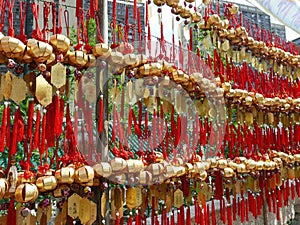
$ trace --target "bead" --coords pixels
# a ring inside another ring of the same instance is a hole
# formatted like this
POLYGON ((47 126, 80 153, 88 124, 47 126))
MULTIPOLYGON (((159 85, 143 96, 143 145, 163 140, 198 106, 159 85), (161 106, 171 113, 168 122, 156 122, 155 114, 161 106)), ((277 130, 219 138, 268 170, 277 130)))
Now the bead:
POLYGON ((21 216, 24 217, 25 217, 29 216, 30 212, 31 211, 27 208, 25 208, 21 210, 21 216))
POLYGON ((15 68, 16 64, 13 60, 10 59, 7 65, 7 68, 11 69, 15 68))
POLYGON ((45 64, 41 63, 38 65, 38 69, 41 73, 42 72, 46 71, 47 68, 45 64))

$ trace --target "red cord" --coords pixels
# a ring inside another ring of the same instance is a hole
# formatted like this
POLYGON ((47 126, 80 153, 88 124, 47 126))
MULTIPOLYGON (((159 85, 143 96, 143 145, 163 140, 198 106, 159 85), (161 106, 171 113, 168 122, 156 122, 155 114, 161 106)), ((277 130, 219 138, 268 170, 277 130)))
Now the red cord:
POLYGON ((25 31, 24 27, 25 28, 26 14, 27 6, 26 2, 21 2, 19 3, 20 11, 20 32, 18 36, 18 39, 22 41, 24 43, 26 42, 27 38, 26 34, 25 36, 25 31))
POLYGON ((13 19, 13 12, 14 4, 14 0, 9 0, 7 1, 8 11, 8 36, 14 37, 13 19))

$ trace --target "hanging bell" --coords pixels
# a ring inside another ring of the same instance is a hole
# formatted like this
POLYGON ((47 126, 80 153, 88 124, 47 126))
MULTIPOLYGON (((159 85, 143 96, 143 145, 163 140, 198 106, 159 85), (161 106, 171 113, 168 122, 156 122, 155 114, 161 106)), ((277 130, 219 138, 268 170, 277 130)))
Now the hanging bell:
POLYGON ((37 188, 36 185, 27 183, 26 183, 18 186, 15 192, 15 198, 17 202, 22 203, 33 202, 37 198, 39 193, 37 188))

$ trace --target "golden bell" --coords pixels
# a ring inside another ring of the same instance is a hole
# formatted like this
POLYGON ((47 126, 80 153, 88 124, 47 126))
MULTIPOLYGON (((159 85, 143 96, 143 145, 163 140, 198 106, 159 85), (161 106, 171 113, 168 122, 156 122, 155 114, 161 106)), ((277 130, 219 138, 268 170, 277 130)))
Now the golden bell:
POLYGON ((159 6, 163 6, 166 2, 166 0, 155 0, 153 1, 155 5, 159 6))
POLYGON ((97 43, 93 49, 93 55, 94 53, 95 57, 99 57, 101 59, 106 59, 110 56, 111 52, 111 50, 109 46, 103 43, 98 43, 98 45, 97 43))
POLYGON ((78 182, 82 183, 86 183, 92 180, 93 180, 94 176, 94 171, 92 167, 88 166, 84 166, 79 168, 75 171, 75 180, 78 182))
POLYGON ((178 5, 179 4, 179 0, 166 0, 166 4, 170 7, 174 7, 178 5))
POLYGON ((216 168, 218 166, 218 162, 216 158, 208 158, 206 161, 210 163, 210 168, 216 168))
POLYGON ((70 48, 70 40, 65 36, 61 34, 57 34, 50 36, 50 41, 49 41, 51 45, 52 45, 55 50, 56 51, 60 54, 65 54, 70 48))
POLYGON ((179 5, 173 8, 174 10, 171 12, 176 15, 177 15, 181 14, 184 10, 185 9, 181 6, 179 5))
POLYGON ((231 7, 229 7, 229 11, 231 15, 234 15, 238 13, 239 7, 238 5, 234 4, 233 3, 231 7))
POLYGON ((228 34, 227 37, 229 40, 233 40, 236 36, 236 32, 234 28, 232 28, 228 30, 228 34))
POLYGON ((75 52, 70 52, 69 57, 70 63, 76 66, 83 67, 86 65, 88 61, 88 57, 86 53, 82 51, 73 51, 75 52))
POLYGON ((167 178, 167 179, 172 177, 175 176, 175 170, 173 165, 169 165, 165 167, 164 168, 164 177, 167 178))
POLYGON ((152 183, 152 174, 148 171, 146 171, 142 170, 142 172, 141 170, 139 174, 140 184, 144 185, 147 184, 149 184, 151 181, 152 183))
POLYGON ((219 25, 220 21, 220 18, 218 14, 215 14, 211 15, 208 19, 207 23, 208 23, 213 26, 215 25, 219 25))
POLYGON ((113 171, 121 171, 125 169, 126 169, 127 165, 126 159, 125 161, 123 158, 121 158, 115 157, 117 158, 113 158, 110 162, 111 167, 113 171))
POLYGON ((224 177, 226 178, 230 178, 235 176, 235 173, 233 169, 228 167, 227 167, 225 168, 224 169, 224 177))
POLYGON ((124 55, 124 60, 125 64, 131 66, 137 63, 137 59, 135 54, 128 54, 124 55))
POLYGON ((203 171, 203 172, 199 174, 199 177, 201 181, 205 181, 208 175, 206 171, 203 171))
POLYGON ((35 184, 24 183, 26 184, 22 184, 17 187, 15 193, 15 198, 17 202, 22 203, 33 202, 38 196, 38 189, 35 184))
POLYGON ((112 174, 112 170, 111 165, 107 162, 101 162, 99 163, 94 165, 93 168, 95 172, 96 177, 97 176, 108 177, 112 174))
POLYGON ((192 14, 191 15, 191 20, 193 23, 197 23, 201 21, 202 17, 200 13, 196 12, 192 14))
POLYGON ((227 160, 225 159, 219 159, 218 162, 218 167, 221 169, 225 169, 223 168, 227 167, 227 160))
POLYGON ((191 13, 188 9, 184 9, 180 14, 181 17, 185 19, 190 18, 192 14, 191 13))
POLYGON ((39 177, 36 181, 36 185, 38 188, 40 192, 44 192, 54 190, 57 186, 57 181, 55 177, 53 176, 42 176, 44 177, 39 177))
POLYGON ((134 50, 134 48, 131 44, 126 42, 122 42, 122 44, 121 42, 117 49, 117 51, 121 52, 123 54, 132 54, 134 50))
POLYGON ((57 64, 56 57, 56 56, 53 52, 50 57, 47 61, 47 63, 46 61, 47 66, 51 66, 55 64, 56 62, 57 64))
POLYGON ((159 163, 153 163, 149 165, 147 169, 153 176, 157 176, 161 174, 163 171, 163 165, 159 163))
POLYGON ((96 64, 96 59, 94 55, 92 54, 88 54, 87 57, 88 57, 88 61, 86 65, 86 67, 94 67, 96 64))
POLYGON ((110 58, 111 63, 119 65, 123 64, 124 60, 124 57, 122 53, 117 51, 115 51, 111 53, 110 58))
POLYGON ((53 51, 53 50, 52 46, 47 43, 41 41, 37 41, 36 43, 32 42, 32 46, 30 46, 31 48, 32 54, 35 59, 36 62, 40 63, 45 61, 49 59, 50 58, 53 51))
POLYGON ((144 164, 142 160, 136 159, 130 159, 128 160, 127 161, 127 167, 128 173, 134 173, 138 172, 143 169, 144 169, 144 164))
POLYGON ((7 191, 8 191, 8 183, 7 179, 4 178, 0 178, 0 199, 2 199, 7 191))
POLYGON ((71 184, 74 182, 75 170, 73 167, 64 167, 60 169, 55 172, 55 176, 58 181, 58 183, 71 184))
POLYGON ((3 52, 6 53, 10 53, 11 51, 9 45, 9 38, 11 37, 7 36, 5 36, 1 39, 1 43, 0 46, 2 47, 0 47, 3 52))

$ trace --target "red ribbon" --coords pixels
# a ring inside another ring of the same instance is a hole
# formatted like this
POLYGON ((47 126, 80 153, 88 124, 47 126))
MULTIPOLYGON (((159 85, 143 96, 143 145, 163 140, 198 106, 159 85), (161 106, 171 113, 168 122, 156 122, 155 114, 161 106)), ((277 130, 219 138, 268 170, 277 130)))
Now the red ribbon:
POLYGON ((10 115, 7 115, 8 108, 9 107, 5 105, 2 116, 1 132, 0 137, 0 152, 3 152, 4 150, 4 142, 7 126, 7 117, 10 115))
POLYGON ((14 37, 13 19, 13 12, 14 4, 14 0, 9 0, 7 1, 8 11, 8 36, 14 37))

